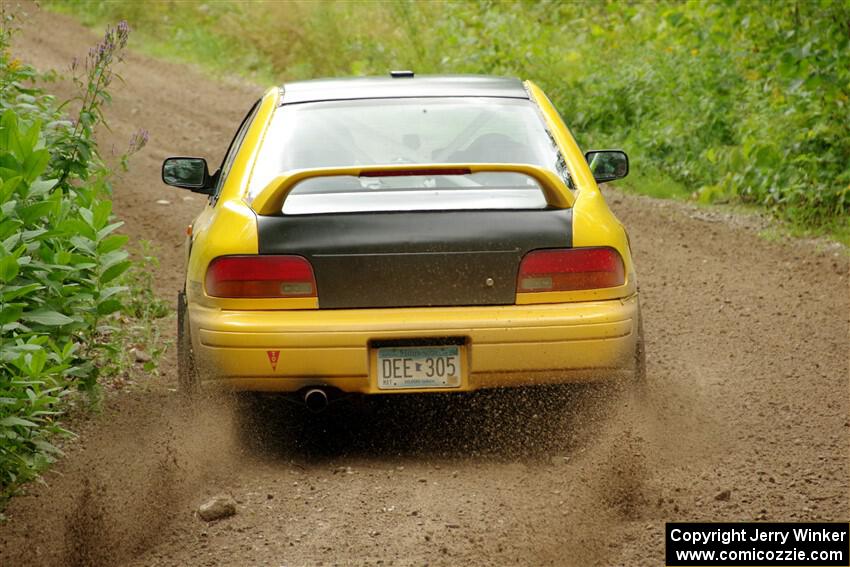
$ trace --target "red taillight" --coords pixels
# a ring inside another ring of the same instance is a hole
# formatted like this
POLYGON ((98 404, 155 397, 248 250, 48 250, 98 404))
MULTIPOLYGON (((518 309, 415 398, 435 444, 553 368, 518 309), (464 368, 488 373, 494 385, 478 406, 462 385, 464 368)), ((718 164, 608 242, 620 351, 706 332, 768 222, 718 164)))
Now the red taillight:
POLYGON ((517 283, 517 293, 524 293, 581 290, 614 287, 625 284, 623 260, 617 251, 611 248, 576 248, 574 249, 557 249, 532 251, 525 255, 521 263, 517 283))
POLYGON ((207 295, 216 297, 237 298, 270 298, 317 297, 315 278, 309 260, 299 256, 223 256, 213 260, 208 267, 205 284, 207 295))

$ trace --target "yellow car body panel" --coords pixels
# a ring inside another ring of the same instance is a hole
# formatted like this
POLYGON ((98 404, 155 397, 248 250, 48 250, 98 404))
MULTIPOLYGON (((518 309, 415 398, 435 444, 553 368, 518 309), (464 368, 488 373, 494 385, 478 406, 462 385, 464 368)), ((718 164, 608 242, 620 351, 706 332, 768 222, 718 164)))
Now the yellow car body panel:
POLYGON ((256 213, 243 201, 243 195, 249 181, 252 165, 260 148, 270 119, 279 102, 279 89, 275 87, 268 90, 261 100, 255 117, 247 132, 243 143, 235 159, 217 200, 209 202, 193 223, 190 246, 196 252, 188 257, 186 289, 187 301, 207 305, 213 305, 220 309, 318 309, 317 298, 251 299, 234 299, 210 298, 204 291, 204 279, 209 262, 220 256, 258 253, 256 221, 256 213))
POLYGON ((467 391, 483 388, 605 379, 628 371, 633 360, 638 309, 636 295, 625 299, 526 306, 488 306, 472 307, 297 311, 233 311, 190 305, 193 346, 203 373, 214 383, 238 389, 277 391, 296 391, 306 386, 328 386, 365 394, 437 391, 467 391), (438 338, 449 336, 463 339, 464 370, 460 386, 455 388, 380 390, 374 378, 374 341, 438 338))
MULTIPOLYGON (((530 81, 524 84, 564 157, 576 188, 568 190, 558 178, 556 192, 552 173, 532 165, 500 165, 507 171, 524 172, 540 181, 550 205, 573 209, 573 247, 612 247, 618 251, 625 265, 625 283, 617 287, 567 292, 517 293, 515 305, 417 308, 319 309, 319 298, 241 299, 211 297, 205 291, 204 277, 211 261, 220 256, 258 254, 257 214, 280 213, 281 187, 292 187, 297 179, 277 178, 250 203, 246 197, 252 169, 269 124, 281 103, 282 89, 270 88, 260 102, 217 198, 211 200, 192 224, 185 287, 193 354, 203 382, 245 390, 293 392, 309 386, 324 386, 366 394, 475 390, 479 388, 594 380, 629 372, 634 362, 639 314, 636 279, 626 231, 608 207, 575 140, 543 92, 530 81), (423 339, 448 336, 462 339, 462 381, 456 388, 379 390, 374 373, 375 355, 372 342, 396 339, 423 339)), ((364 168, 331 168, 295 176, 351 175, 364 168)), ((476 171, 486 170, 487 164, 450 164, 476 171)))
POLYGON ((221 199, 226 200, 241 199, 250 180, 253 165, 260 149, 272 116, 280 104, 280 88, 274 87, 268 89, 260 101, 256 114, 247 132, 239 152, 234 161, 231 172, 222 188, 221 199))
MULTIPOLYGON (((553 136, 562 152, 577 188, 575 202, 573 206, 573 247, 608 246, 617 249, 623 259, 626 273, 626 288, 622 292, 628 295, 637 291, 636 277, 626 230, 609 208, 577 143, 555 108, 540 88, 528 80, 526 84, 533 101, 539 106, 553 136)), ((582 300, 573 297, 563 296, 562 301, 582 300)))

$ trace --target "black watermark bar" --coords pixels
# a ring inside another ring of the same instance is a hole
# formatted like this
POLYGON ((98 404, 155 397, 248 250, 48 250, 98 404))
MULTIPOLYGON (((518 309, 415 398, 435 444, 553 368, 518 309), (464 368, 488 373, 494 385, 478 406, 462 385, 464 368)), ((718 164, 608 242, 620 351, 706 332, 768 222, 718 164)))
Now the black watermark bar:
POLYGON ((850 566, 850 523, 759 523, 666 523, 665 545, 666 565, 672 567, 726 566, 745 567, 801 566, 808 567, 835 567, 850 566))

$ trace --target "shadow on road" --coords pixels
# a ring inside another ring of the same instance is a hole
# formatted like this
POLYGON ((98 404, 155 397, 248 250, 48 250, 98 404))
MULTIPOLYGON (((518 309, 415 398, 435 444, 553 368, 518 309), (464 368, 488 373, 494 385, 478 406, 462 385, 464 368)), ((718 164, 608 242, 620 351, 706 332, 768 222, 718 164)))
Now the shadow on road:
POLYGON ((493 460, 544 459, 554 454, 569 454, 591 438, 612 406, 621 399, 622 393, 615 386, 586 385, 546 386, 518 389, 495 390, 461 394, 433 394, 347 398, 331 404, 323 413, 313 414, 303 407, 280 397, 256 396, 241 396, 236 405, 239 440, 255 457, 266 459, 310 459, 399 457, 442 459, 476 457, 493 460))

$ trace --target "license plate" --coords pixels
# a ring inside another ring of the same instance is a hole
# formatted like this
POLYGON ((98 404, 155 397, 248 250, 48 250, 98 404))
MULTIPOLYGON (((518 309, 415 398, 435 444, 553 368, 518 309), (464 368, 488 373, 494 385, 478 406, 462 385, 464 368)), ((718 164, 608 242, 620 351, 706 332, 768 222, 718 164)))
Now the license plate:
POLYGON ((378 388, 383 389, 449 388, 461 386, 461 364, 460 347, 455 345, 437 346, 383 347, 377 349, 377 368, 378 388))

